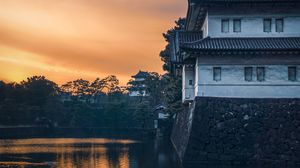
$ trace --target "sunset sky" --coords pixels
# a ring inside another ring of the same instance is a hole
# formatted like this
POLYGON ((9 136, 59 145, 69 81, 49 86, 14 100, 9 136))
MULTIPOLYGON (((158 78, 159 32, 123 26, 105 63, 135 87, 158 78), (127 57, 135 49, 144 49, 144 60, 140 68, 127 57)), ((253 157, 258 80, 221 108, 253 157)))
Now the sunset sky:
POLYGON ((155 71, 163 74, 159 53, 164 48, 165 44, 162 33, 173 26, 176 19, 185 16, 187 0, 0 0, 0 80, 18 82, 32 75, 44 75, 49 79, 61 84, 65 82, 79 78, 92 80, 98 77, 103 77, 110 74, 117 75, 122 84, 126 84, 130 77, 139 70, 155 71))

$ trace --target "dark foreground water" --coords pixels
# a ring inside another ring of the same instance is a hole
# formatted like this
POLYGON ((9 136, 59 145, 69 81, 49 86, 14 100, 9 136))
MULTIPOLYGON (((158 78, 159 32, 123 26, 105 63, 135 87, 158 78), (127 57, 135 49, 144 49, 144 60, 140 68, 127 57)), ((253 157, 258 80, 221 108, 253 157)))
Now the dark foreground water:
MULTIPOLYGON (((180 164, 176 153, 171 143, 167 138, 164 140, 156 140, 152 130, 126 129, 94 128, 53 128, 27 127, 0 127, 0 168, 183 168, 180 164)), ((246 168, 243 166, 229 167, 212 163, 211 165, 196 165, 192 168, 246 168)))
POLYGON ((179 168, 178 159, 169 141, 151 140, 114 139, 112 138, 33 138, 29 139, 4 139, 0 140, 0 167, 9 167, 32 168, 38 167, 69 168, 179 168))
POLYGON ((33 168, 39 167, 56 168, 170 168, 180 168, 179 163, 175 152, 169 140, 156 140, 152 130, 128 129, 124 128, 120 129, 102 128, 54 128, 32 127, 0 127, 0 168, 5 167, 10 167, 33 168))

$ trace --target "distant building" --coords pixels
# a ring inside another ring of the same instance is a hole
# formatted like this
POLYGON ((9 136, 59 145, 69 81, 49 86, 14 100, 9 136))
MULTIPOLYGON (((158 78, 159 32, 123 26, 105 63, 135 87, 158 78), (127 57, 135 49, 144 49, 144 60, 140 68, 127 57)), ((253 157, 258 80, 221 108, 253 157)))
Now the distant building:
POLYGON ((132 76, 133 80, 132 79, 129 83, 131 86, 128 88, 129 92, 129 96, 133 97, 144 96, 149 96, 149 95, 146 90, 145 80, 149 75, 149 73, 144 71, 139 71, 136 75, 132 76))
POLYGON ((221 0, 217 1, 195 0, 189 0, 187 19, 184 31, 179 31, 175 34, 173 44, 173 62, 177 65, 181 65, 182 71, 183 86, 182 90, 183 94, 183 102, 193 101, 197 97, 218 97, 241 98, 300 98, 300 1, 290 0, 281 1, 265 0, 256 1, 250 0, 221 0))

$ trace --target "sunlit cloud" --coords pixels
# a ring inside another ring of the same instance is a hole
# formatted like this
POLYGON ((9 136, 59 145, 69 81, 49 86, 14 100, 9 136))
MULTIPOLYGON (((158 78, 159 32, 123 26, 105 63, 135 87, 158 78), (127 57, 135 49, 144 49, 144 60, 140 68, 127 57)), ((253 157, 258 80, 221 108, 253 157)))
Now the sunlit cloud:
POLYGON ((159 52, 164 48, 165 42, 161 35, 165 31, 173 25, 173 21, 179 17, 183 17, 186 9, 186 1, 182 0, 94 0, 42 0, 0 0, 0 79, 11 81, 18 81, 27 77, 34 74, 45 75, 52 80, 61 84, 69 80, 79 78, 85 78, 91 80, 97 77, 103 77, 110 74, 117 75, 124 85, 132 74, 136 73, 139 69, 151 71, 163 72, 161 67, 162 63, 159 57, 159 52))

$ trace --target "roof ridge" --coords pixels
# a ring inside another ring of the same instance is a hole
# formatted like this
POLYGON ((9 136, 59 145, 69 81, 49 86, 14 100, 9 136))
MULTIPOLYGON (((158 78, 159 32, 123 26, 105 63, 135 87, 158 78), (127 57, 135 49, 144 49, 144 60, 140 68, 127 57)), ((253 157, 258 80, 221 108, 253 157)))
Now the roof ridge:
POLYGON ((200 49, 241 49, 249 49, 253 50, 266 49, 278 50, 283 49, 295 49, 299 50, 300 48, 300 37, 240 37, 212 38, 208 37, 197 41, 188 43, 184 43, 180 46, 183 48, 200 49))
POLYGON ((208 37, 200 39, 200 40, 189 42, 185 42, 181 44, 193 44, 203 42, 205 40, 212 39, 210 40, 221 39, 236 39, 245 40, 254 39, 258 40, 257 39, 261 40, 282 39, 300 39, 300 37, 209 37, 208 35, 208 37))
MULTIPOLYGON (((300 38, 300 36, 298 37, 208 37, 211 39, 289 39, 300 38)), ((208 38, 203 38, 206 39, 208 38)))
POLYGON ((204 41, 205 40, 211 38, 209 37, 205 37, 207 38, 202 38, 202 39, 190 42, 184 42, 181 44, 192 44, 204 41))

